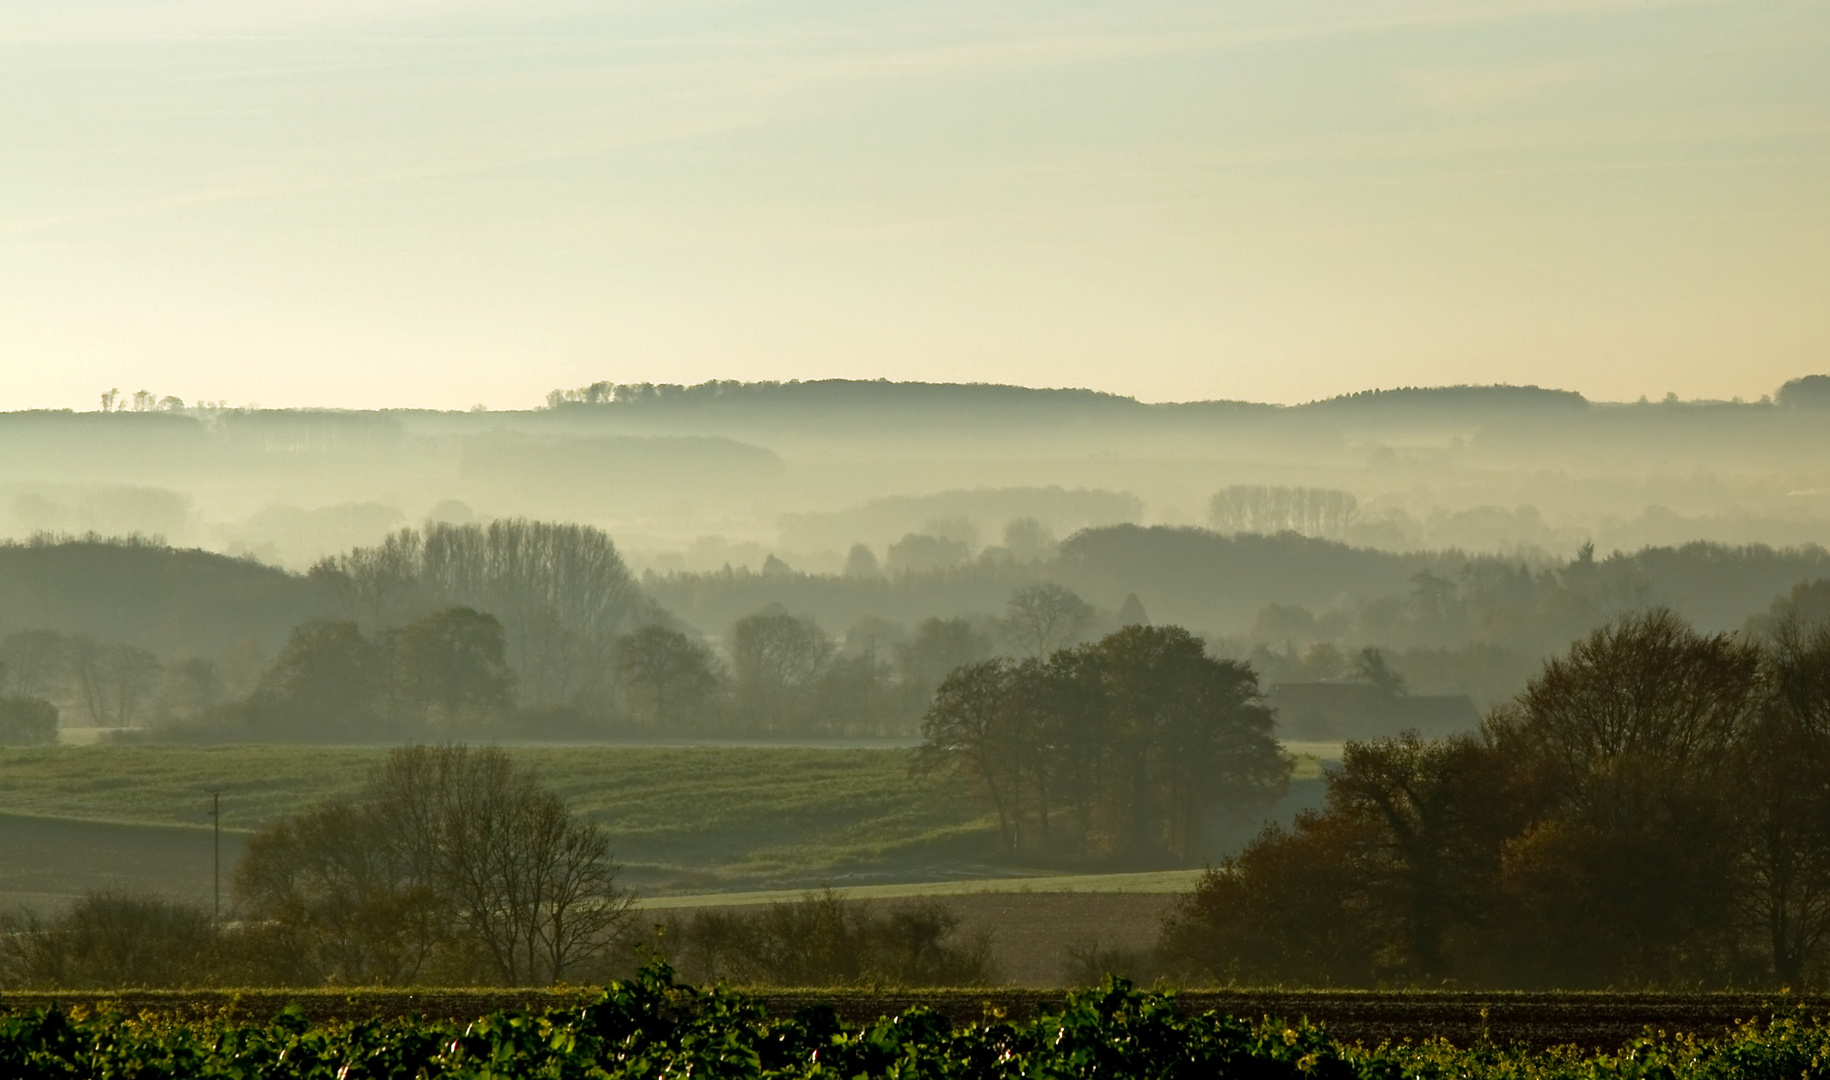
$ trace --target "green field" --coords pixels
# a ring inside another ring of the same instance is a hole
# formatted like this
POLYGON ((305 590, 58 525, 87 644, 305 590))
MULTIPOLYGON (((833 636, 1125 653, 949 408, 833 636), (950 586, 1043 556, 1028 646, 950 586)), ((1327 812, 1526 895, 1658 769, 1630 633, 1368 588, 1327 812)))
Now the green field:
MULTIPOLYGON (((509 748, 508 753, 534 770, 581 813, 606 827, 631 882, 650 892, 808 886, 830 882, 913 880, 932 875, 933 866, 978 862, 988 855, 992 831, 977 801, 951 781, 910 777, 908 750, 771 748, 593 747, 509 748)), ((0 814, 12 816, 8 831, 37 822, 84 822, 119 832, 119 826, 208 827, 208 791, 221 790, 223 827, 234 836, 317 801, 355 792, 386 751, 379 748, 103 746, 17 749, 0 752, 0 814)), ((170 828, 145 832, 148 846, 169 843, 170 828)))
MULTIPOLYGON (((771 747, 660 747, 600 746, 506 747, 581 813, 607 829, 627 880, 647 896, 907 884, 1020 876, 1031 871, 996 865, 993 828, 978 799, 957 781, 909 775, 910 750, 771 747)), ((208 791, 221 791, 225 865, 230 865, 246 833, 314 802, 355 793, 387 750, 373 747, 145 745, 0 749, 0 834, 13 841, 0 846, 0 906, 100 888, 152 889, 195 897, 208 895, 208 791)), ((1314 786, 1320 762, 1313 753, 1298 758, 1298 786, 1314 786)))

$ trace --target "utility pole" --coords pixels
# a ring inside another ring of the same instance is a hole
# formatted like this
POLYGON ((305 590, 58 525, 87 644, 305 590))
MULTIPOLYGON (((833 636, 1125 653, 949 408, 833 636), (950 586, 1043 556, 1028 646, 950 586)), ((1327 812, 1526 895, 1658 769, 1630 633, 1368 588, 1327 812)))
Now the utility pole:
POLYGON ((213 821, 213 932, 220 934, 220 789, 208 791, 212 798, 212 807, 209 813, 213 821))

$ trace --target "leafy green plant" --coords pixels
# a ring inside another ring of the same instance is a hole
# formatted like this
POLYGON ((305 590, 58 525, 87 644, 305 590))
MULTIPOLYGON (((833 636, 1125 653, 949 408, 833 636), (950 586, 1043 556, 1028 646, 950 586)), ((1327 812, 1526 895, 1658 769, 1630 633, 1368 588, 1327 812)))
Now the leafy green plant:
POLYGON ((0 1017, 0 1075, 28 1080, 73 1077, 158 1077, 173 1080, 474 1080, 534 1077, 558 1080, 664 1077, 831 1080, 864 1077, 935 1080, 1115 1078, 1314 1080, 1821 1080, 1830 1057, 1830 1028, 1797 1012, 1745 1025, 1716 1042, 1649 1032, 1614 1053, 1585 1054, 1569 1047, 1541 1052, 1486 1042, 1462 1049, 1440 1040, 1364 1047, 1338 1042, 1314 1024, 1184 1014, 1173 994, 1146 994, 1119 978, 1070 996, 1063 1007, 1018 1022, 995 1016, 961 1026, 920 1005, 854 1028, 840 1022, 831 1006, 816 1006, 789 1017, 773 1017, 756 1001, 726 987, 698 988, 678 984, 666 963, 653 960, 629 980, 609 985, 595 1001, 574 1008, 498 1013, 469 1024, 419 1020, 312 1023, 296 1007, 265 1023, 179 1020, 51 1009, 0 1017))

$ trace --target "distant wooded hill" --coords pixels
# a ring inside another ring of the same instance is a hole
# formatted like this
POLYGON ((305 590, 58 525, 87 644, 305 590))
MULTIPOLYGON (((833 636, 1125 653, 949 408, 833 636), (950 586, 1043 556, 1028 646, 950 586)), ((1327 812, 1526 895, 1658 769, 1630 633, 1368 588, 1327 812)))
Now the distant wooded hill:
MULTIPOLYGON (((1704 544, 1654 548, 1550 569, 1455 552, 1391 553, 1299 536, 1225 536, 1203 529, 1120 525, 1082 530, 1064 541, 1054 559, 1024 563, 990 559, 934 571, 863 577, 789 572, 649 575, 642 586, 652 600, 715 638, 734 620, 774 604, 811 615, 835 633, 869 616, 911 622, 927 617, 999 612, 1013 590, 1039 580, 1057 581, 1115 612, 1129 594, 1138 597, 1151 619, 1221 634, 1247 634, 1268 606, 1322 613, 1331 605, 1394 603, 1393 618, 1430 615, 1442 621, 1443 644, 1499 632, 1490 622, 1505 610, 1516 620, 1543 610, 1557 589, 1585 602, 1595 618, 1662 604, 1709 630, 1736 630, 1798 584, 1830 577, 1830 553, 1819 547, 1785 548, 1704 544), (1419 607, 1432 595, 1443 610, 1426 613, 1419 607)), ((137 539, 49 538, 0 546, 0 634, 42 628, 127 642, 163 654, 213 655, 250 637, 271 652, 300 621, 332 614, 335 606, 306 576, 248 560, 137 539)))
POLYGON ((1132 412, 1225 411, 1380 410, 1452 409, 1490 412, 1520 409, 1583 408, 1590 404, 1580 394, 1570 391, 1506 385, 1415 387, 1363 391, 1291 407, 1227 400, 1147 404, 1132 397, 1084 389, 1031 388, 998 384, 905 382, 833 379, 778 382, 712 381, 695 385, 602 382, 571 391, 555 390, 547 396, 550 411, 598 408, 687 411, 776 409, 805 410, 891 409, 920 411, 953 409, 1099 411, 1112 416, 1132 412))
POLYGON ((27 543, 0 544, 0 637, 22 630, 51 630, 65 635, 87 634, 105 641, 126 643, 164 656, 215 656, 250 638, 269 653, 281 644, 294 625, 314 616, 320 607, 315 587, 304 576, 248 560, 193 549, 185 550, 138 538, 46 538, 27 543))
POLYGON ((930 570, 865 567, 843 574, 806 574, 787 569, 630 577, 609 538, 594 529, 513 521, 466 528, 435 526, 324 563, 309 575, 142 539, 49 538, 0 546, 0 691, 42 696, 102 727, 140 727, 166 713, 187 724, 262 687, 311 683, 338 656, 364 671, 405 669, 401 642, 419 641, 438 620, 468 619, 492 635, 496 669, 510 664, 520 706, 588 712, 574 724, 637 723, 647 645, 693 661, 696 683, 655 675, 650 727, 695 703, 737 701, 734 711, 706 704, 699 725, 750 723, 743 702, 790 700, 762 730, 774 735, 860 731, 906 735, 919 721, 931 684, 961 657, 1042 654, 1041 644, 1025 644, 1019 597, 1048 594, 1072 629, 1048 635, 1052 649, 1138 623, 1175 624, 1203 633, 1212 653, 1251 662, 1265 686, 1349 682, 1365 650, 1384 650, 1393 676, 1420 695, 1461 694, 1480 707, 1510 698, 1539 665, 1575 638, 1624 613, 1665 606, 1709 630, 1760 630, 1777 613, 1830 618, 1830 551, 1698 544, 1534 563, 1448 551, 1397 554, 1295 535, 1223 535, 1204 529, 1123 525, 1084 529, 1026 558, 1001 545, 970 561, 930 570), (555 539, 577 535, 596 555, 575 558, 555 539), (321 619, 356 619, 347 629, 300 626, 321 619), (770 668, 789 645, 799 667, 770 668))
MULTIPOLYGON (((1322 626, 1311 635, 1377 637, 1404 623, 1442 625, 1404 640, 1443 643, 1483 639, 1561 646, 1595 614, 1666 602, 1702 627, 1732 629, 1796 583, 1830 574, 1816 542, 1830 535, 1830 427, 1817 407, 1830 380, 1815 375, 1788 382, 1775 401, 1593 403, 1572 392, 1524 385, 1377 389, 1290 407, 1227 401, 1156 404, 1089 390, 850 380, 670 385, 606 382, 553 395, 549 408, 515 412, 209 409, 0 413, 0 535, 145 533, 174 544, 252 553, 295 570, 408 525, 518 517, 591 523, 616 538, 656 598, 711 637, 772 602, 812 615, 836 633, 867 616, 903 621, 999 610, 1013 588, 1056 579, 1113 612, 1133 593, 1152 617, 1220 635, 1247 636, 1270 604, 1303 609, 1322 626), (1357 516, 1353 527, 1323 531, 1355 545, 1291 536, 1224 535, 1191 525, 1219 521, 1209 500, 1226 490, 1324 492, 1357 516), (1449 583, 1464 617, 1438 619, 1419 606, 1443 589, 1415 580, 1425 572, 1449 583), (1604 551, 1579 588, 1560 565, 1591 537, 1604 551)), ((0 556, 0 628, 48 626, 206 653, 249 635, 271 647, 313 603, 301 579, 263 565, 150 546, 118 552, 21 544, 0 556)))

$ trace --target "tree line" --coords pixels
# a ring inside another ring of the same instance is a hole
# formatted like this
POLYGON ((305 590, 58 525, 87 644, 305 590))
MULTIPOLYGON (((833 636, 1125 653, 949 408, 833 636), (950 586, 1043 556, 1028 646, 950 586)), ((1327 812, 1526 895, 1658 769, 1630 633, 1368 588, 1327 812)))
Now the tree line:
POLYGON ((1370 644, 1420 693, 1466 693, 1483 705, 1510 697, 1548 653, 1619 612, 1677 599, 1713 627, 1735 626, 1772 594, 1830 566, 1823 551, 1693 546, 1603 557, 1586 548, 1566 563, 1368 552, 1295 535, 1226 537, 1202 530, 1091 529, 1070 538, 1052 560, 904 576, 722 573, 634 579, 608 535, 588 527, 505 519, 484 525, 428 524, 320 561, 307 575, 141 542, 78 541, 0 546, 0 657, 9 694, 23 725, 0 725, 0 738, 29 741, 48 701, 67 724, 146 731, 148 737, 316 738, 361 729, 380 739, 468 730, 575 738, 622 733, 862 735, 914 735, 931 691, 951 666, 996 655, 1032 656, 1021 607, 1073 597, 1063 612, 1080 638, 1149 619, 1131 597, 1115 612, 1078 600, 1132 586, 1150 598, 1153 615, 1198 607, 1224 622, 1225 611, 1199 600, 1217 582, 1250 581, 1285 591, 1282 599, 1243 613, 1244 632, 1208 639, 1215 654, 1250 661, 1265 684, 1349 678, 1353 656, 1370 644), (407 693, 425 682, 396 675, 389 639, 422 620, 459 607, 493 618, 502 628, 509 705, 501 710, 426 708, 407 693), (357 644, 350 631, 303 630, 312 621, 351 625, 373 655, 360 708, 317 724, 277 690, 297 680, 270 678, 258 710, 244 709, 283 650, 295 658, 308 642, 357 644), (1336 600, 1304 606, 1318 582, 1336 600), (1379 579, 1395 592, 1355 601, 1379 579))
POLYGON ((914 734, 940 682, 953 669, 1003 653, 1026 655, 1077 640, 1094 623, 1095 609, 1070 590, 1047 582, 1018 589, 1006 601, 1004 614, 994 618, 928 617, 911 628, 867 616, 839 636, 828 633, 813 617, 773 605, 735 620, 717 648, 682 627, 648 624, 619 640, 617 658, 625 714, 638 729, 714 733, 860 735, 914 734))
POLYGON ((1479 733, 1433 741, 1409 737, 1348 744, 1339 767, 1328 774, 1325 806, 1261 834, 1241 853, 1211 870, 1166 926, 1162 953, 1191 978, 1326 985, 1440 984, 1521 987, 1823 985, 1830 962, 1830 623, 1784 618, 1761 637, 1701 633, 1666 609, 1616 619, 1547 662, 1514 701, 1491 711, 1479 733))
POLYGON ((265 661, 250 641, 231 649, 220 661, 186 655, 165 661, 152 651, 121 641, 102 641, 87 633, 65 634, 46 629, 20 630, 0 640, 0 745, 54 744, 61 721, 105 729, 158 728, 197 722, 238 696, 252 691, 265 661))
POLYGON ((194 659, 162 665, 146 650, 29 630, 0 641, 0 656, 22 658, 17 686, 39 686, 71 705, 72 657, 100 657, 105 664, 132 662, 133 681, 103 679, 109 693, 132 691, 127 703, 103 715, 79 708, 77 716, 109 715, 120 729, 146 725, 145 737, 198 740, 234 739, 369 742, 482 735, 563 736, 652 735, 912 735, 946 672, 997 654, 1036 655, 1079 639, 1094 622, 1095 609, 1069 590, 1043 583, 1013 593, 1002 617, 976 620, 930 617, 911 630, 880 620, 864 620, 836 638, 810 618, 773 607, 738 619, 717 645, 650 608, 628 619, 633 626, 593 653, 603 669, 570 683, 562 701, 528 700, 523 675, 531 664, 508 627, 491 612, 459 605, 438 608, 397 626, 387 621, 422 606, 374 604, 380 572, 360 566, 380 552, 364 552, 336 571, 336 587, 364 597, 364 619, 315 620, 297 625, 272 660, 238 655, 233 666, 194 659))
POLYGON ((1250 533, 1272 535, 1288 531, 1308 536, 1344 539, 1358 516, 1358 501, 1351 493, 1336 489, 1255 485, 1233 485, 1212 495, 1209 502, 1209 522, 1216 531, 1225 534, 1250 533))

